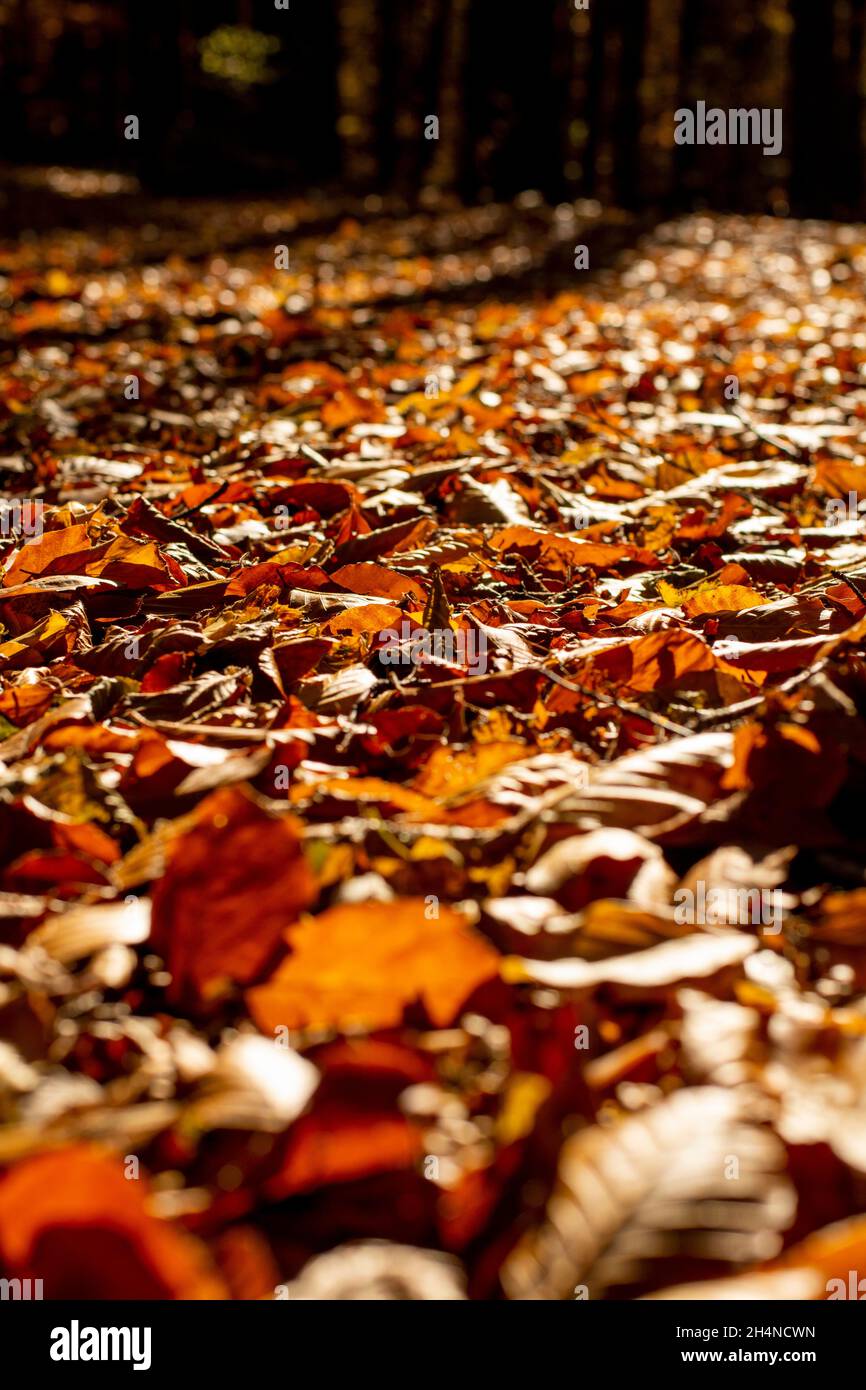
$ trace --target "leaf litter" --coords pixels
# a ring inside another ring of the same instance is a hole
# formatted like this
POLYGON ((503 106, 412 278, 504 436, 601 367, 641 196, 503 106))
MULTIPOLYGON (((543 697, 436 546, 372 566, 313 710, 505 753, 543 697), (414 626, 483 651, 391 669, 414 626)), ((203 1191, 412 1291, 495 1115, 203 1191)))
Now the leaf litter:
MULTIPOLYGON (((330 238, 303 234, 309 207, 279 214, 298 240, 290 272, 213 208, 161 249, 128 230, 0 246, 0 462, 4 486, 0 604, 0 750, 3 828, 0 897, 0 1271, 44 1280, 48 1297, 340 1298, 821 1297, 855 1264, 863 1236, 866 885, 864 879, 866 552, 865 229, 700 216, 661 226, 613 268, 560 292, 451 295, 471 285, 507 221, 499 208, 468 214, 454 231, 426 215, 401 224, 336 218, 330 238)), ((524 229, 535 265, 550 255, 538 226, 524 229)), ((523 266, 511 238, 497 264, 523 266)))

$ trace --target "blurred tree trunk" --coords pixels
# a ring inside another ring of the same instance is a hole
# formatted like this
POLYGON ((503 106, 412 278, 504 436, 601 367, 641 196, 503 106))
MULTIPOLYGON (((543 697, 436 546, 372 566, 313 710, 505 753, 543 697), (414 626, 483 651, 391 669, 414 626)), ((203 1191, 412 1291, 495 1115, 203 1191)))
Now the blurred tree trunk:
POLYGON ((640 75, 642 66, 646 0, 608 0, 604 5, 591 6, 589 85, 590 116, 586 160, 588 178, 587 191, 604 204, 623 203, 634 204, 637 199, 640 110, 640 75))
POLYGON ((380 5, 375 0, 339 0, 339 38, 341 55, 338 76, 340 111, 338 128, 342 146, 343 180, 352 188, 368 188, 377 185, 379 172, 378 103, 379 52, 381 33, 380 5))
POLYGON ((862 72, 864 35, 864 0, 837 0, 834 13, 834 61, 836 69, 835 89, 837 94, 837 139, 840 145, 833 163, 835 179, 834 200, 838 215, 846 217, 856 216, 862 208, 863 200, 862 136, 863 102, 862 72))
POLYGON ((565 187, 571 194, 584 194, 590 192, 590 153, 591 112, 590 97, 591 38, 591 18, 588 10, 575 10, 570 17, 568 40, 568 81, 562 121, 563 174, 565 187))
MULTIPOLYGON (((707 98, 705 79, 697 69, 702 33, 702 8, 691 0, 684 0, 681 14, 675 108, 695 107, 697 100, 707 98)), ((701 174, 698 165, 698 147, 691 145, 674 145, 671 196, 673 207, 678 208, 689 206, 700 189, 701 174)))
POLYGON ((640 132, 641 118, 640 95, 641 79, 647 36, 648 0, 618 0, 617 9, 621 25, 622 37, 618 52, 618 97, 612 120, 614 151, 613 185, 615 201, 623 206, 635 207, 639 204, 640 132))
POLYGON ((396 1, 396 33, 392 39, 395 64, 393 120, 391 132, 394 148, 392 175, 394 186, 404 195, 411 194, 421 183, 430 148, 424 137, 424 119, 436 111, 435 72, 438 68, 438 49, 442 31, 442 15, 441 0, 416 0, 412 7, 405 7, 396 1))
POLYGON ((145 6, 131 6, 126 12, 126 39, 129 58, 128 109, 119 111, 115 118, 116 130, 114 134, 117 149, 125 153, 128 149, 138 172, 146 186, 156 189, 171 187, 179 175, 175 151, 184 126, 184 113, 190 86, 189 60, 190 46, 194 47, 187 0, 178 0, 174 12, 174 33, 171 45, 166 45, 165 38, 145 6), (139 140, 125 145, 123 120, 129 115, 138 116, 140 124, 139 140))
POLYGON ((683 0, 648 0, 640 94, 639 136, 640 158, 638 185, 641 201, 654 207, 664 207, 673 190, 675 165, 674 118, 680 81, 679 66, 683 0))
POLYGON ((833 0, 792 0, 793 31, 791 45, 792 90, 791 150, 793 163, 791 185, 791 204, 794 211, 805 212, 822 198, 834 157, 838 132, 835 128, 833 91, 833 0))
MULTIPOLYGON (((765 158, 760 150, 753 150, 753 156, 758 176, 756 182, 761 204, 783 213, 787 210, 791 171, 790 131, 788 127, 790 108, 789 55, 793 24, 790 11, 790 0, 764 0, 757 10, 758 30, 756 42, 746 42, 744 58, 749 104, 783 111, 783 127, 782 150, 778 157, 765 158)), ((736 207, 738 190, 735 184, 731 191, 731 205, 736 207)))
POLYGON ((433 144, 435 151, 428 175, 430 184, 443 189, 451 190, 455 188, 463 171, 462 163, 465 152, 463 137, 463 99, 462 78, 467 49, 469 0, 447 0, 439 94, 435 114, 439 121, 439 140, 433 144))

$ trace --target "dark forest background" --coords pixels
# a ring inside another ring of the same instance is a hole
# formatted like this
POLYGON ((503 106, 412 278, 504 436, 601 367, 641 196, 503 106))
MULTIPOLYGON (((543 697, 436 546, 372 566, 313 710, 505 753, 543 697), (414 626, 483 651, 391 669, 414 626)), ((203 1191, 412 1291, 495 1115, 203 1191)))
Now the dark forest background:
POLYGON ((4 166, 75 165, 133 172, 150 191, 219 193, 339 188, 402 195, 410 203, 434 188, 472 202, 535 188, 552 201, 582 197, 633 209, 671 210, 699 206, 851 217, 866 214, 866 0, 589 0, 585 10, 568 0, 290 0, 286 11, 269 0, 130 0, 117 4, 70 0, 0 0, 0 159, 4 166), (784 108, 784 146, 779 157, 765 158, 758 147, 677 147, 673 140, 673 111, 701 99, 711 105, 784 108), (123 123, 129 113, 141 119, 140 140, 124 140, 123 123), (440 139, 424 140, 424 119, 439 116, 440 139))

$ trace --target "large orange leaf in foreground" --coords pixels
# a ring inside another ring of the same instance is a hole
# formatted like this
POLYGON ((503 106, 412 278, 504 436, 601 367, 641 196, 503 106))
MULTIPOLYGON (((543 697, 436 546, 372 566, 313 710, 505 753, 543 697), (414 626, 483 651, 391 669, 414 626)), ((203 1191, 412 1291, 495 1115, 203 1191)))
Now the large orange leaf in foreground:
POLYGON ((24 1161, 0 1181, 0 1267, 5 1277, 42 1279, 45 1299, 220 1299, 227 1295, 217 1275, 211 1270, 205 1250, 195 1239, 148 1212, 146 1180, 124 1177, 124 1159, 86 1144, 54 1151, 24 1161))
POLYGON ((475 988, 498 974, 499 957, 486 941, 471 930, 458 912, 440 905, 438 918, 424 915, 435 910, 420 897, 385 903, 377 902, 340 906, 299 922, 288 934, 291 951, 269 982, 248 992, 249 1007, 261 1031, 271 1034, 276 1027, 374 1030, 399 1025, 406 1006, 420 999, 432 1023, 447 1026, 475 988))

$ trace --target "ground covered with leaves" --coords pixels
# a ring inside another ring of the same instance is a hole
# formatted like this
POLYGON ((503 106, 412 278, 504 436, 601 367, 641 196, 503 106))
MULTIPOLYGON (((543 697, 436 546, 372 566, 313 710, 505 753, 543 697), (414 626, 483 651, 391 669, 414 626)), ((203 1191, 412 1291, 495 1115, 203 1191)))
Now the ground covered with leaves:
POLYGON ((687 1295, 826 1298, 862 1257, 866 1235, 866 834, 866 543, 858 502, 866 499, 866 228, 698 217, 662 227, 607 272, 573 271, 568 289, 520 288, 537 267, 569 264, 593 211, 532 207, 315 223, 321 211, 301 205, 237 215, 212 206, 183 227, 45 234, 0 247, 0 463, 5 498, 0 599, 0 1119, 0 1274, 43 1279, 47 1297, 550 1299, 687 1295))

